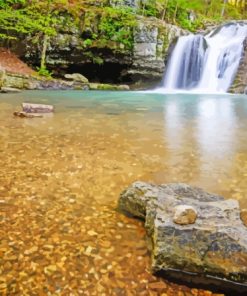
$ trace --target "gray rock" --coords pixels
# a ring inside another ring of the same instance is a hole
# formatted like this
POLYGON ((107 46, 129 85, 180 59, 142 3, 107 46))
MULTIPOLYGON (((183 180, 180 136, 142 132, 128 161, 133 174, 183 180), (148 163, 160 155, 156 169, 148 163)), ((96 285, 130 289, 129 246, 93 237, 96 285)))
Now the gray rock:
POLYGON ((139 0, 110 0, 111 7, 112 5, 113 7, 120 6, 127 6, 132 8, 136 8, 135 9, 139 7, 139 0))
POLYGON ((80 82, 84 83, 88 83, 88 79, 86 77, 79 73, 75 73, 71 74, 66 74, 63 76, 67 79, 80 82))
POLYGON ((184 184, 170 184, 158 186, 142 182, 135 182, 120 195, 119 204, 120 209, 133 215, 140 218, 145 219, 145 225, 148 235, 152 242, 152 268, 153 272, 158 272, 162 271, 166 273, 180 275, 183 279, 185 274, 192 276, 192 280, 197 280, 200 278, 206 279, 216 284, 222 281, 231 288, 238 288, 247 291, 247 229, 240 217, 240 210, 238 201, 234 200, 226 200, 222 197, 214 194, 207 193, 201 189, 184 184), (193 224, 180 225, 174 222, 174 211, 185 205, 193 208, 197 216, 193 224))
POLYGON ((73 80, 71 81, 67 81, 59 79, 54 79, 36 76, 32 76, 10 73, 5 73, 3 80, 0 76, 0 85, 1 89, 0 92, 18 92, 22 89, 34 90, 35 89, 49 89, 64 90, 68 89, 81 90, 89 90, 89 84, 78 81, 73 80))
POLYGON ((173 25, 167 24, 154 18, 150 18, 145 20, 142 18, 137 19, 137 26, 134 31, 133 62, 131 66, 125 73, 126 75, 130 75, 133 81, 137 82, 141 81, 146 83, 150 82, 155 84, 162 79, 164 73, 165 67, 165 62, 169 51, 169 47, 177 37, 184 35, 186 32, 179 28, 173 25))

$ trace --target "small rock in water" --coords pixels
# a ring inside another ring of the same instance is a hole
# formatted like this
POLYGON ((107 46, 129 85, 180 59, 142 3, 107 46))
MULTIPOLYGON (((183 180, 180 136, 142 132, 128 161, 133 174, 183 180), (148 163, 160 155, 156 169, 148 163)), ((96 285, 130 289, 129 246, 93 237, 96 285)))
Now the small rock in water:
POLYGON ((197 217, 197 213, 196 209, 191 206, 185 205, 180 205, 175 207, 173 221, 174 223, 182 225, 193 224, 195 223, 197 217))

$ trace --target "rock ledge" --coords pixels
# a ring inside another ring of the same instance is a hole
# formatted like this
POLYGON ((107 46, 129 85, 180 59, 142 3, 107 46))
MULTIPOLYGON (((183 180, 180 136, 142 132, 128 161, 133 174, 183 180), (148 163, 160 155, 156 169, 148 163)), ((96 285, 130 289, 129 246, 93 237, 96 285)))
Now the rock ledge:
POLYGON ((183 183, 162 185, 158 186, 142 182, 135 182, 120 195, 119 204, 120 209, 133 215, 140 218, 145 219, 145 226, 152 243, 152 268, 153 272, 164 272, 169 275, 176 273, 176 278, 180 274, 182 279, 186 279, 185 274, 190 276, 190 281, 201 282, 197 280, 203 278, 202 284, 214 284, 242 292, 247 292, 247 228, 242 220, 244 215, 240 210, 237 200, 226 200, 222 197, 217 195, 208 193, 199 188, 191 187, 183 183), (175 218, 179 218, 179 224, 174 221, 175 218))

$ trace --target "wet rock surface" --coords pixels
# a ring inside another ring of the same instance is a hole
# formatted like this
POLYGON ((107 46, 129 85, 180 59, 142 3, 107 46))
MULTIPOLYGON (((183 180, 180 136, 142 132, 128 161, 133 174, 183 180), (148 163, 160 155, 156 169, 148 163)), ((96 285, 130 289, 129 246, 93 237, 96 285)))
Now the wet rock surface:
POLYGON ((93 83, 88 82, 88 79, 82 75, 77 73, 73 74, 67 74, 65 78, 69 80, 55 79, 51 78, 47 78, 36 75, 30 75, 11 73, 4 71, 0 71, 0 93, 11 93, 20 92, 20 90, 128 90, 130 89, 128 85, 124 85, 93 83))
POLYGON ((247 291, 247 229, 243 222, 246 221, 246 211, 241 213, 242 221, 240 218, 240 210, 238 201, 230 199, 226 201, 223 197, 208 193, 198 188, 179 183, 157 186, 142 182, 135 182, 126 190, 120 195, 119 204, 119 208, 135 216, 145 219, 145 225, 148 235, 151 239, 152 243, 152 268, 153 272, 158 272, 163 271, 168 272, 188 273, 192 276, 192 280, 201 277, 208 279, 210 283, 217 284, 224 282, 225 287, 229 287, 232 289, 239 289, 240 292, 247 291), (174 220, 174 209, 181 214, 186 208, 194 213, 192 221, 186 221, 194 224, 184 223, 177 224, 174 220))
POLYGON ((247 36, 244 42, 244 49, 242 55, 242 56, 238 70, 234 81, 232 86, 230 90, 230 92, 235 93, 240 93, 247 94, 247 70, 246 72, 247 64, 247 36))

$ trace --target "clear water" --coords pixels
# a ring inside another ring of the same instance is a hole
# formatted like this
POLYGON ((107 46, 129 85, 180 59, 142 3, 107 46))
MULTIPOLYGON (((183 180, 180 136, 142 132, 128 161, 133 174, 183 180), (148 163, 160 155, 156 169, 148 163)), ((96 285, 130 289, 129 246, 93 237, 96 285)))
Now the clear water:
POLYGON ((151 275, 150 270, 150 261, 145 239, 145 232, 142 222, 126 217, 115 210, 119 193, 135 180, 142 180, 156 183, 185 182, 225 196, 239 200, 242 207, 247 208, 247 96, 179 94, 163 94, 128 92, 66 92, 31 91, 18 94, 0 94, 0 277, 0 290, 7 291, 7 295, 154 295, 165 292, 169 295, 181 295, 181 290, 190 295, 204 295, 202 290, 199 294, 187 287, 165 282, 151 275), (19 110, 22 101, 28 102, 54 104, 56 110, 55 114, 49 117, 28 119, 16 118, 12 115, 15 110, 19 110))

